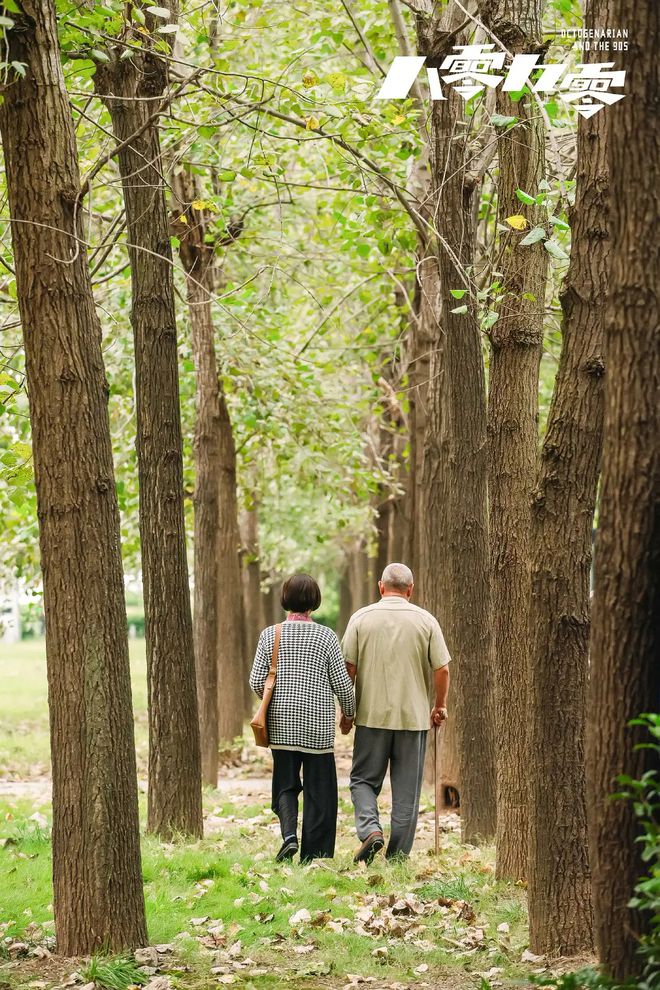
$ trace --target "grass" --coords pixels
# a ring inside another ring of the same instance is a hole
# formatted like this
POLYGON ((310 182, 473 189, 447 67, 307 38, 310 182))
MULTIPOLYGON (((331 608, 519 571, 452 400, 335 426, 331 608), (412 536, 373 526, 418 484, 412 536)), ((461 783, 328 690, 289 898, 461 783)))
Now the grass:
MULTIPOLYGON (((443 833, 440 860, 428 855, 433 838, 428 799, 424 799, 416 850, 408 862, 387 864, 381 856, 367 871, 352 864, 355 841, 350 800, 340 792, 337 854, 334 860, 310 865, 275 865, 273 857, 280 841, 263 780, 249 791, 227 778, 228 791, 205 790, 206 838, 196 842, 163 843, 151 836, 142 836, 142 865, 150 945, 172 948, 158 960, 158 972, 169 975, 172 990, 199 990, 231 983, 249 990, 310 990, 346 987, 351 973, 373 981, 369 987, 485 988, 493 978, 497 986, 525 985, 528 968, 519 961, 527 942, 524 890, 494 879, 492 848, 461 847, 456 832, 443 833), (411 895, 419 916, 405 906, 402 923, 392 905, 411 895), (290 920, 303 908, 311 915, 294 925, 290 920)), ((61 985, 74 971, 101 990, 125 990, 144 981, 131 958, 98 957, 83 961, 12 957, 10 947, 16 938, 36 948, 52 948, 53 926, 50 829, 51 813, 48 796, 48 729, 43 643, 30 641, 14 646, 0 645, 0 778, 32 780, 32 796, 0 796, 0 984, 44 990, 61 985)), ((139 768, 143 774, 146 763, 146 692, 143 642, 130 642, 139 768)), ((140 796, 141 820, 145 818, 144 788, 140 796)))
POLYGON ((148 978, 137 966, 133 959, 123 957, 107 958, 95 956, 79 970, 85 983, 93 983, 104 990, 126 990, 130 987, 143 985, 148 982, 148 978))
MULTIPOLYGON (((379 986, 397 982, 406 986, 423 978, 415 969, 424 964, 430 979, 448 981, 446 985, 479 987, 483 972, 498 966, 509 980, 517 980, 526 970, 518 961, 526 942, 524 895, 520 889, 494 880, 491 850, 463 850, 455 833, 443 837, 443 852, 439 864, 422 849, 407 862, 390 864, 379 858, 369 870, 354 868, 352 824, 347 815, 340 814, 339 851, 334 861, 308 866, 275 864, 272 857, 278 841, 272 817, 261 808, 225 803, 221 813, 235 819, 223 825, 221 832, 194 843, 162 843, 152 837, 143 837, 143 872, 150 944, 172 944, 175 958, 189 968, 176 976, 179 987, 208 985, 209 968, 215 958, 202 943, 219 924, 222 929, 216 949, 221 955, 233 946, 239 960, 248 959, 249 980, 237 984, 259 990, 286 984, 293 987, 346 985, 347 973, 376 978, 379 986), (376 897, 402 898, 412 892, 421 902, 468 901, 476 916, 462 921, 450 909, 419 918, 419 929, 410 936, 384 932, 382 937, 358 932, 358 913, 376 897), (303 907, 309 911, 313 921, 292 927, 290 920, 303 907), (476 928, 484 931, 480 949, 471 952, 469 938, 476 928), (338 922, 348 919, 340 932, 327 928, 327 920, 338 922), (511 930, 504 936, 496 928, 504 920, 511 930), (386 950, 386 956, 372 955, 375 949, 386 950)), ((24 816, 29 809, 23 801, 0 804, 1 833, 14 841, 0 850, 0 921, 9 936, 28 939, 41 930, 52 933, 49 828, 24 816)), ((91 960, 97 976, 81 970, 84 979, 108 990, 125 990, 125 984, 107 982, 127 971, 120 960, 91 960)), ((205 794, 207 812, 211 810, 213 793, 205 794)))
MULTIPOLYGON (((46 667, 44 640, 33 639, 14 644, 0 643, 0 682, 3 686, 0 696, 0 724, 2 731, 0 742, 0 778, 30 779, 49 773, 50 762, 46 667)), ((147 704, 145 651, 144 640, 129 640, 137 754, 139 766, 146 767, 147 753, 147 704)))

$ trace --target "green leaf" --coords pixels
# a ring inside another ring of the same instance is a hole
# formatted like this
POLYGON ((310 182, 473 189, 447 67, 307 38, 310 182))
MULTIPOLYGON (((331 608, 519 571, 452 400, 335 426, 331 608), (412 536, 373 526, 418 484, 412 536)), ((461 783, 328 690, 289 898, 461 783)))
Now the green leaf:
POLYGON ((110 59, 106 52, 102 51, 98 49, 92 49, 91 52, 92 57, 97 61, 106 62, 106 63, 110 61, 110 59))
POLYGON ((529 232, 520 242, 521 246, 531 245, 547 238, 547 233, 543 227, 534 227, 529 232))
POLYGON ((236 178, 236 172, 232 170, 225 170, 221 172, 217 176, 220 181, 230 182, 236 178))
POLYGON ((490 116, 490 123, 495 127, 509 127, 518 122, 518 117, 514 116, 507 116, 495 113, 490 116))
POLYGON ((369 256, 370 252, 370 245, 366 243, 361 243, 357 245, 357 252, 359 256, 365 258, 369 256))
POLYGON ((0 27, 6 28, 10 29, 13 28, 15 23, 13 19, 5 16, 0 15, 0 27))
POLYGON ((467 314, 468 310, 468 305, 462 305, 451 310, 451 313, 458 315, 462 315, 467 314))
POLYGON ((536 205, 536 199, 532 196, 520 189, 516 189, 516 195, 517 199, 526 205, 536 205))
POLYGON ((552 214, 549 218, 551 224, 559 230, 564 231, 569 231, 570 227, 568 223, 557 217, 552 214))
POLYGON ((450 289, 450 294, 456 299, 462 299, 466 293, 468 289, 450 289))
POLYGON ((569 261, 569 257, 563 249, 555 242, 551 240, 545 240, 544 246, 550 255, 556 259, 562 261, 569 261))

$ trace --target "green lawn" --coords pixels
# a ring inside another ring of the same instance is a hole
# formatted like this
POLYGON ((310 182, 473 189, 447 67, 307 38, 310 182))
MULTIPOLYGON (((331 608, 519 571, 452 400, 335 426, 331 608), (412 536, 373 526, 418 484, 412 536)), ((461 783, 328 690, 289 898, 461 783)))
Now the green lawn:
MULTIPOLYGON (((422 847, 409 862, 393 865, 378 859, 368 871, 352 866, 353 825, 346 811, 340 814, 339 851, 335 861, 308 866, 276 866, 271 856, 278 843, 268 809, 226 804, 220 811, 224 819, 217 834, 191 844, 163 844, 150 837, 143 839, 143 868, 150 943, 171 945, 174 951, 161 961, 164 971, 176 970, 184 962, 191 970, 177 975, 175 986, 209 986, 209 969, 214 965, 223 981, 248 988, 345 986, 350 974, 378 979, 377 987, 398 983, 406 987, 429 979, 427 986, 486 986, 484 973, 512 985, 526 974, 520 959, 527 942, 523 891, 494 879, 490 850, 464 850, 454 832, 444 835, 441 859, 435 862, 422 847), (310 914, 291 922, 302 909, 310 914)), ((0 925, 6 935, 39 945, 52 930, 49 810, 47 803, 38 808, 23 801, 0 801, 1 835, 14 840, 0 849, 0 925), (48 819, 30 820, 26 815, 35 813, 48 819)), ((0 983, 14 972, 13 986, 22 986, 19 966, 4 974, 0 960, 0 983)), ((214 795, 206 794, 205 805, 210 809, 214 795)))
MULTIPOLYGON (((0 776, 27 779, 48 773, 50 764, 45 647, 43 640, 26 640, 16 644, 0 643, 0 770, 0 776)), ((144 639, 129 640, 130 649, 137 756, 140 769, 146 769, 147 751, 147 709, 145 652, 144 639)))
MULTIPOLYGON (((170 990, 206 990, 207 986, 235 985, 249 990, 343 988, 362 978, 370 988, 476 988, 526 985, 529 966, 520 959, 527 943, 525 895, 520 887, 495 880, 492 848, 462 847, 449 818, 439 861, 430 855, 433 835, 429 799, 424 800, 415 853, 406 864, 388 864, 380 857, 367 872, 352 865, 355 840, 349 794, 341 792, 336 860, 309 865, 276 866, 272 857, 279 843, 274 817, 268 807, 267 762, 256 779, 247 772, 237 780, 226 770, 223 792, 208 790, 204 793, 206 839, 192 843, 162 843, 151 836, 143 836, 143 872, 150 944, 171 947, 158 955, 158 973, 168 976, 170 990)), ((49 795, 47 693, 43 642, 28 641, 16 646, 0 645, 0 780, 31 779, 29 797, 0 792, 0 987, 54 989, 76 970, 99 990, 125 990, 142 977, 131 963, 109 960, 89 963, 34 957, 52 946, 53 926, 49 795), (12 946, 17 939, 26 944, 17 958, 12 946)), ((138 761, 143 776, 146 765, 146 691, 143 641, 131 641, 131 653, 138 761)), ((346 740, 341 741, 343 774, 346 770, 346 740)), ((141 819, 145 818, 145 794, 140 793, 141 819)))

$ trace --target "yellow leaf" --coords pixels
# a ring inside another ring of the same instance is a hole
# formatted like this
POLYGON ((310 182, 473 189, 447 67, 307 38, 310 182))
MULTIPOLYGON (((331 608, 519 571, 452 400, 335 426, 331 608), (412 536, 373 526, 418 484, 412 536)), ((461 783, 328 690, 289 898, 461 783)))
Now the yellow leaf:
POLYGON ((395 126, 402 123, 406 120, 406 116, 399 114, 393 117, 392 122, 392 124, 395 126))
POLYGON ((205 210, 216 213, 218 212, 218 207, 213 201, 207 200, 196 199, 190 204, 193 209, 198 211, 205 210))
POLYGON ((342 73, 330 73, 327 78, 332 88, 337 89, 341 89, 345 86, 346 79, 345 75, 342 73))
POLYGON ((187 225, 190 223, 185 215, 186 214, 181 214, 178 218, 178 222, 187 225))
POLYGON ((303 86, 307 89, 311 88, 318 84, 318 80, 314 73, 310 71, 308 71, 303 75, 302 80, 303 86))
POLYGON ((306 130, 318 130, 320 126, 319 120, 315 116, 311 116, 306 119, 306 130))
POLYGON ((505 222, 509 224, 513 229, 520 231, 527 229, 528 222, 526 218, 522 215, 513 215, 505 218, 505 222))

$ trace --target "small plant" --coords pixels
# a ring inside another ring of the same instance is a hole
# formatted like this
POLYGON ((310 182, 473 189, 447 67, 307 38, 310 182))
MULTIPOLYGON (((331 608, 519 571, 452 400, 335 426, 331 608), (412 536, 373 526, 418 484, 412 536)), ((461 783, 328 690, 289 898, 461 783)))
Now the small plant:
POLYGON ((140 971, 132 959, 124 957, 113 958, 94 956, 81 970, 81 974, 85 982, 95 984, 105 990, 126 990, 130 987, 143 985, 148 982, 146 975, 140 971))

